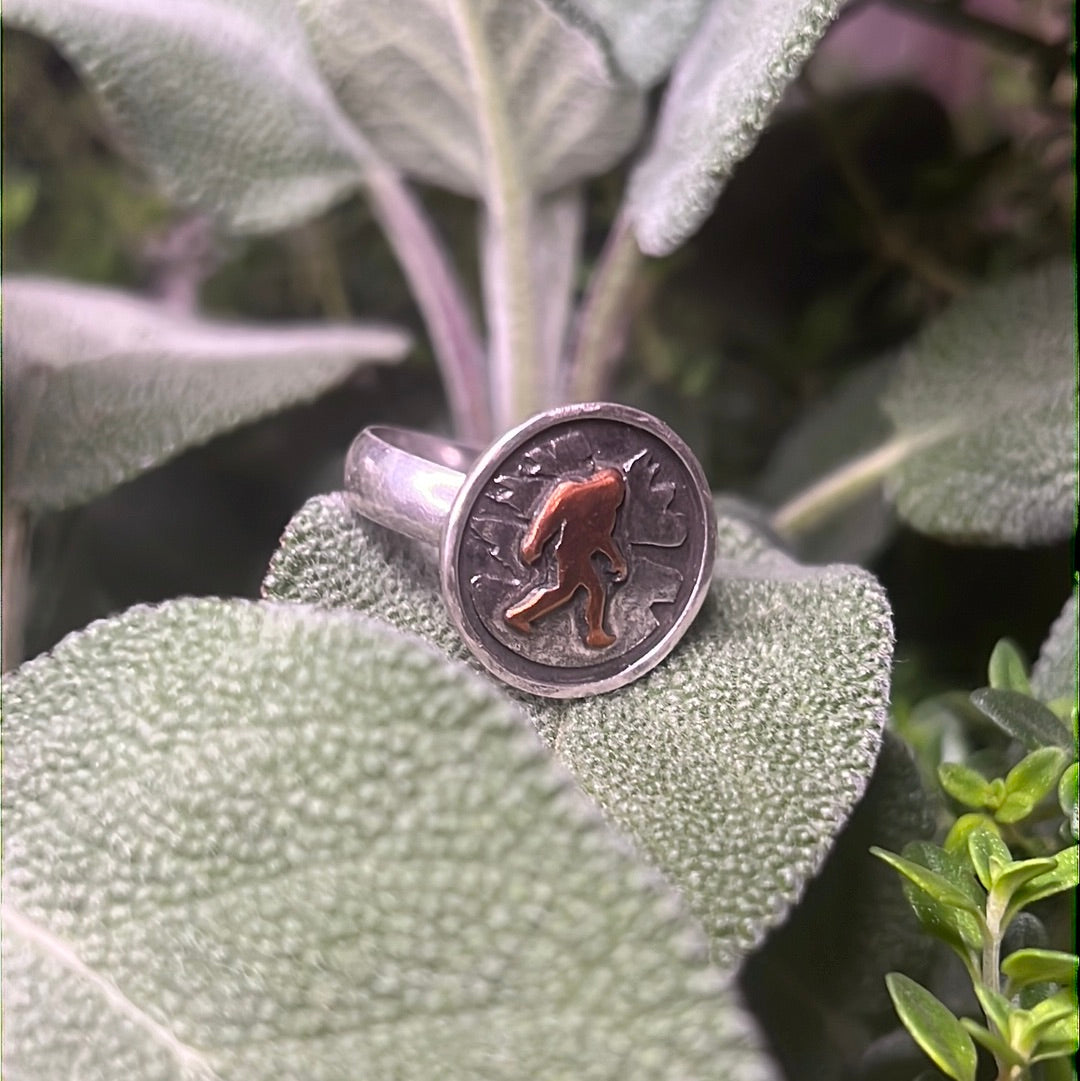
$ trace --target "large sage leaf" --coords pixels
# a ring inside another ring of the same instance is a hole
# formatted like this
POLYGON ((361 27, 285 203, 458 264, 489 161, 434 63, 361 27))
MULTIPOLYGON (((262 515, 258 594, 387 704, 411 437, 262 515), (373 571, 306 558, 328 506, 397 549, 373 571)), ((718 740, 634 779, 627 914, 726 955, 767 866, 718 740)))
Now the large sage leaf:
POLYGON ((633 172, 629 192, 630 208, 639 244, 648 255, 667 255, 692 235, 709 215, 724 184, 737 163, 746 156, 784 92, 841 6, 842 0, 714 0, 676 65, 663 104, 650 148, 633 172))
MULTIPOLYGON (((566 703, 519 696, 541 734, 613 821, 632 836, 638 848, 679 887, 710 935, 715 959, 730 966, 782 918, 820 864, 866 784, 874 764, 888 697, 892 626, 883 592, 871 576, 853 566, 803 567, 782 554, 740 508, 721 507, 716 576, 710 598, 693 628, 668 660, 644 679, 611 694, 566 703)), ((344 495, 313 499, 293 518, 263 586, 269 597, 356 608, 426 637, 455 658, 467 655, 443 610, 433 569, 409 547, 351 513, 344 495)))
POLYGON ((50 38, 78 67, 103 98, 136 151, 171 196, 206 207, 237 230, 270 231, 315 214, 358 183, 369 151, 333 98, 315 64, 292 0, 172 0, 148 3, 143 0, 5 0, 4 20, 50 38))
POLYGON ((699 21, 709 0, 548 0, 551 6, 588 31, 596 34, 604 44, 618 70, 642 87, 649 87, 664 77, 699 21))
POLYGON ((116 291, 53 280, 9 277, 4 284, 4 498, 37 510, 57 508, 88 500, 181 450, 246 421, 316 396, 348 376, 362 361, 399 359, 409 347, 408 334, 391 327, 361 324, 261 326, 215 322, 172 313, 149 301, 116 291))
POLYGON ((70 1077, 211 1079, 454 1078, 731 1078, 760 1081, 773 1076, 725 980, 707 965, 705 939, 658 876, 642 868, 548 757, 517 712, 483 683, 415 642, 348 613, 203 599, 132 610, 66 639, 51 656, 28 663, 8 684, 4 701, 4 831, 5 1069, 23 1079, 70 1077))
MULTIPOLYGON (((538 0, 297 0, 317 56, 347 113, 386 158, 411 175, 459 192, 507 204, 550 191, 604 170, 625 153, 637 135, 642 117, 641 94, 609 77, 603 53, 585 34, 561 21, 538 0)), ((503 204, 492 211, 498 215, 513 214, 513 207, 503 204)))
POLYGON ((1076 350, 1073 274, 1071 263, 1057 262, 982 287, 952 304, 906 351, 882 404, 909 449, 886 483, 902 517, 925 532, 995 543, 1032 544, 1064 539, 1072 534, 1075 508, 1076 450, 1075 438, 1076 350))
POLYGON ((1060 614, 1054 622, 1047 638, 1042 645, 1031 673, 1031 683, 1034 694, 1044 701, 1059 699, 1075 699, 1077 694, 1077 625, 1078 613, 1077 594, 1075 590, 1066 601, 1060 614))

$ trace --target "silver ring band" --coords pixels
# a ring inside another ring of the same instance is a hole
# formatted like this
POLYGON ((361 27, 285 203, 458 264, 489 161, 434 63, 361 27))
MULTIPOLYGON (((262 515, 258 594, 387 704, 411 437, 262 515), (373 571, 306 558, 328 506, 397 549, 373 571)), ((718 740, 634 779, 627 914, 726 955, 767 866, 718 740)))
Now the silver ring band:
POLYGON ((437 547, 457 494, 465 481, 467 472, 479 455, 479 450, 424 433, 385 426, 365 428, 354 440, 347 454, 345 466, 345 487, 355 508, 367 518, 411 538, 437 547))
POLYGON ((712 572, 715 526, 711 495, 699 464, 679 437, 659 420, 638 410, 605 402, 549 409, 514 428, 484 452, 427 434, 386 427, 368 428, 355 439, 346 458, 345 483, 353 507, 365 517, 438 550, 442 593, 452 622, 479 661, 508 684, 534 694, 566 698, 605 692, 632 682, 659 664, 675 646, 703 604, 712 572))

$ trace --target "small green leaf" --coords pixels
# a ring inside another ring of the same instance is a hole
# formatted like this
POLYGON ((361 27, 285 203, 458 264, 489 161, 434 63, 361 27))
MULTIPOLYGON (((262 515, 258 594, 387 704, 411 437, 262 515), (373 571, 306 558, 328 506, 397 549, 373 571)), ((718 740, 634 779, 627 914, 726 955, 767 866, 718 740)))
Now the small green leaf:
POLYGON ((969 813, 961 816, 955 821, 945 839, 943 846, 947 853, 959 855, 966 862, 968 854, 968 839, 971 833, 978 828, 989 828, 998 831, 994 821, 985 814, 969 813))
POLYGON ((150 301, 118 291, 54 280, 11 277, 5 278, 3 324, 5 422, 4 498, 38 510, 55 509, 88 500, 194 444, 285 406, 312 399, 343 380, 363 362, 398 360, 411 344, 405 331, 375 324, 250 325, 175 314, 150 301))
POLYGON ((970 1018, 961 1018, 960 1023, 973 1039, 981 1045, 1000 1061, 1015 1066, 1022 1066, 1026 1061, 1002 1036, 990 1031, 970 1018))
POLYGON ((1056 855, 1054 868, 1030 880, 1014 893, 1007 917, 1036 901, 1063 891, 1076 888, 1078 884, 1078 874, 1077 845, 1072 845, 1056 855))
POLYGON ((1030 1018, 1028 1031, 1038 1042, 1044 1034, 1049 1035, 1060 1022, 1070 1022, 1075 1025, 1078 1007, 1076 986, 1062 987, 1062 989, 1037 1004, 1028 1011, 1030 1018))
POLYGON ((1065 602, 1061 612, 1054 622, 1034 664, 1031 675, 1032 690, 1042 700, 1063 699, 1075 706, 1078 692, 1077 683, 1078 662, 1077 649, 1077 616, 1078 610, 1077 593, 1075 589, 1065 602))
POLYGON ((960 763, 944 762, 938 768, 938 778, 944 790, 959 803, 972 808, 981 808, 987 805, 990 788, 986 779, 977 771, 960 763))
POLYGON ((979 908, 968 895, 953 885, 942 875, 919 864, 898 855, 881 849, 875 846, 870 849, 872 853, 893 867, 912 883, 936 901, 946 906, 975 914, 979 912, 979 908))
POLYGON ((1067 753, 1059 747, 1043 747, 1025 756, 1005 777, 1006 796, 995 812, 995 818, 1001 823, 1014 823, 1028 816, 1035 807, 1053 788, 1068 759, 1067 753))
POLYGON ((1063 774, 1058 784, 1058 796, 1059 804, 1068 823, 1074 842, 1078 837, 1077 813, 1078 809, 1078 782, 1080 778, 1078 771, 1078 764, 1074 762, 1063 774))
POLYGON ((4 1067, 12 1076, 327 1081, 358 1077, 424 1081, 558 1081, 572 1076, 618 1081, 628 1072, 670 1080, 774 1077, 728 979, 709 966, 707 938, 665 881, 642 864, 539 742, 524 715, 487 683, 414 640, 352 613, 243 601, 186 600, 125 612, 64 640, 50 655, 25 664, 4 686, 4 1067))
POLYGON ((1015 951, 1002 961, 1001 970, 1008 978, 1012 986, 1016 988, 1039 982, 1051 982, 1061 984, 1071 983, 1077 979, 1078 959, 1076 955, 1059 951, 1043 949, 1026 948, 1015 951))
POLYGON ((1052 857, 1045 857, 1013 862, 1000 867, 994 878, 992 893, 999 909, 1005 909, 1015 892, 1027 882, 1056 868, 1056 860, 1052 857))
POLYGON ((998 1033, 1007 1034, 1009 1030, 1009 1018, 1012 1011, 1009 1001, 1004 995, 991 989, 977 980, 973 986, 977 998, 984 1013, 998 1033))
POLYGON ((986 889, 990 890, 1001 868, 1009 865, 1012 861, 1011 853, 996 831, 985 826, 973 828, 968 837, 968 854, 979 881, 986 889))
POLYGON ((1017 739, 1030 751, 1047 746, 1058 746, 1068 749, 1071 745, 1071 737, 1065 726, 1047 707, 1029 696, 1014 691, 983 688, 971 693, 971 702, 984 714, 1009 735, 1017 739))
MULTIPOLYGON (((904 893, 922 927, 930 934, 945 942, 969 965, 972 951, 981 949, 982 943, 981 918, 968 911, 942 903, 905 877, 903 885, 904 893)), ((967 897, 971 906, 980 914, 985 901, 985 896, 976 882, 968 865, 966 854, 961 858, 927 842, 913 842, 905 846, 903 854, 906 859, 939 875, 967 897)))
POLYGON ((995 646, 991 654, 988 667, 988 680, 990 688, 1016 691, 1030 696, 1031 689, 1027 671, 1027 665, 1016 644, 1009 639, 1002 638, 995 646))
POLYGON ((1073 268, 1070 260, 1060 260, 981 286, 958 298, 907 347, 882 405, 896 427, 895 447, 906 452, 885 483, 901 516, 916 528, 932 534, 989 543, 1027 545, 1071 537, 1074 528, 1076 460, 1075 448, 1076 352, 1073 268))
POLYGON ((1080 1040, 1080 1026, 1077 1021, 1077 1011, 1075 997, 1070 1009, 1050 1023, 1039 1027, 1036 1035, 1037 1041, 1029 1062, 1044 1062, 1052 1058, 1067 1056, 1071 1058, 1076 1054, 1080 1040))
POLYGON ((901 973, 893 972, 886 977, 887 986, 899 1017, 917 1043, 943 1072, 956 1081, 975 1081, 977 1058, 975 1047, 968 1033, 951 1011, 927 990, 901 973))

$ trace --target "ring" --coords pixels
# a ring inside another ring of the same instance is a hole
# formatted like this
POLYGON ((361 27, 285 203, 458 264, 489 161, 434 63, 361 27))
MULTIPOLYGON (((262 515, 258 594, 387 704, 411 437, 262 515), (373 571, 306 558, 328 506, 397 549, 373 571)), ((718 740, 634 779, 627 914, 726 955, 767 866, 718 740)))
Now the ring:
POLYGON ((482 452, 423 433, 387 427, 367 428, 355 438, 346 458, 345 486, 355 510, 373 521, 439 550, 442 591, 452 622, 478 660, 507 684, 533 694, 558 698, 581 697, 613 690, 644 675, 670 654, 701 607, 711 579, 716 530, 712 499, 703 471, 686 444, 664 423, 640 410, 607 402, 558 407, 530 418, 482 452))

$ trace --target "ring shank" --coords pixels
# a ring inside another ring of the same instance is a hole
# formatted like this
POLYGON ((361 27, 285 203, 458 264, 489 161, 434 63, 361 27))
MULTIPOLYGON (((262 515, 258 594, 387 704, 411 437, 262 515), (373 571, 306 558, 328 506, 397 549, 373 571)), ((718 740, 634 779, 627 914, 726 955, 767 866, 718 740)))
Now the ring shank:
POLYGON ((345 466, 345 487, 355 508, 367 518, 420 542, 438 546, 455 497, 465 480, 466 473, 480 453, 475 449, 424 433, 384 426, 373 426, 365 429, 355 438, 347 454, 345 466))

